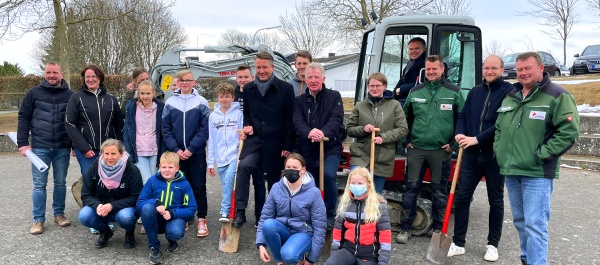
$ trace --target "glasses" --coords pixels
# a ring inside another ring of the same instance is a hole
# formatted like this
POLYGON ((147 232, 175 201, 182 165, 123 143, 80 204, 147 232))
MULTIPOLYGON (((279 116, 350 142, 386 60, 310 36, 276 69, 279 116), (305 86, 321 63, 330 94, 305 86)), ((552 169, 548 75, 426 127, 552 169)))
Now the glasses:
POLYGON ((380 88, 384 86, 382 85, 379 84, 375 85, 368 85, 368 88, 380 88))
POLYGON ((97 79, 97 76, 85 76, 84 79, 97 79))
POLYGON ((500 69, 501 68, 493 67, 484 67, 483 70, 485 72, 492 70, 492 71, 496 71, 500 69))
POLYGON ((180 80, 178 81, 184 84, 187 84, 192 82, 196 80, 180 80))

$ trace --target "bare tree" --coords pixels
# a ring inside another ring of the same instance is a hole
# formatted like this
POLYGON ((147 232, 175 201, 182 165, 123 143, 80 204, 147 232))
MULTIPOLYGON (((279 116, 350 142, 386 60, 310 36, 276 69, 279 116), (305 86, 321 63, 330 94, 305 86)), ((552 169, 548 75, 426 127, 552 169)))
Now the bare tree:
MULTIPOLYGON (((264 44, 268 46, 271 50, 276 51, 282 52, 286 50, 283 42, 281 37, 275 32, 270 33, 264 32, 260 32, 256 34, 252 35, 248 33, 240 31, 236 29, 229 28, 224 31, 221 35, 217 43, 222 46, 231 46, 235 45, 246 46, 256 46, 260 44, 264 44)), ((227 54, 226 57, 229 58, 236 58, 240 56, 239 54, 227 54)))
POLYGON ((276 31, 272 32, 260 32, 255 36, 257 37, 252 40, 253 45, 264 44, 268 46, 273 51, 277 51, 283 53, 289 52, 289 51, 286 46, 285 42, 282 36, 276 31))
POLYGON ((595 10, 596 14, 595 16, 599 17, 600 19, 600 0, 586 0, 586 1, 591 8, 595 10))
POLYGON ((347 46, 354 44, 354 49, 359 49, 362 39, 361 36, 363 28, 361 21, 362 18, 368 24, 373 23, 370 13, 375 12, 379 19, 408 12, 421 10, 435 0, 311 0, 312 5, 311 9, 318 11, 318 15, 330 17, 333 21, 334 26, 338 29, 340 34, 347 46))
POLYGON ((286 37, 285 42, 288 48, 293 51, 306 50, 310 52, 314 56, 320 54, 324 49, 332 44, 336 39, 336 29, 331 18, 327 16, 321 16, 316 13, 310 8, 310 4, 306 2, 296 3, 295 12, 290 14, 280 15, 279 19, 281 26, 280 30, 286 37))
POLYGON ((529 11, 519 12, 516 15, 530 16, 535 17, 540 25, 547 26, 551 30, 541 30, 553 38, 562 40, 563 44, 563 62, 566 62, 566 50, 567 40, 571 33, 573 25, 579 21, 580 17, 575 10, 579 0, 526 0, 532 7, 529 11))
POLYGON ((248 33, 242 32, 234 28, 227 28, 221 35, 218 41, 216 42, 220 45, 225 46, 240 45, 245 46, 250 45, 251 41, 251 37, 248 33))
MULTIPOLYGON (((150 0, 146 2, 146 9, 157 9, 153 13, 136 13, 120 16, 110 21, 101 20, 97 21, 86 21, 67 28, 70 39, 67 49, 70 55, 68 64, 75 74, 85 63, 94 63, 100 65, 106 73, 115 74, 127 73, 135 67, 151 68, 166 49, 176 44, 182 44, 187 40, 180 25, 173 18, 169 10, 162 7, 160 1, 150 0)), ((47 61, 57 61, 59 56, 59 45, 56 30, 50 29, 42 33, 40 38, 35 45, 36 49, 32 51, 31 56, 42 68, 47 61)), ((104 0, 94 2, 94 12, 119 14, 128 9, 127 5, 131 4, 131 0, 113 2, 104 0)), ((74 20, 88 15, 89 9, 77 10, 77 7, 73 7, 67 10, 67 20, 74 20)))
POLYGON ((486 58, 491 55, 496 55, 502 58, 506 55, 506 48, 502 45, 503 44, 495 39, 492 39, 489 43, 485 45, 483 53, 483 58, 486 58))
POLYGON ((469 0, 435 0, 425 8, 429 13, 440 15, 460 15, 471 16, 471 9, 470 4, 471 4, 469 0))
MULTIPOLYGON (((54 0, 50 1, 28 0, 5 0, 0 5, 0 38, 5 39, 19 39, 24 33, 54 29, 58 40, 59 60, 65 73, 65 79, 70 80, 71 69, 68 62, 70 62, 70 53, 68 52, 69 42, 68 28, 89 21, 111 21, 125 15, 133 13, 143 13, 152 12, 146 8, 146 1, 142 0, 130 0, 126 10, 119 14, 95 12, 93 8, 96 3, 105 2, 109 2, 99 0, 95 1, 83 0, 54 0), (85 16, 77 17, 73 19, 68 19, 65 10, 88 10, 85 16)), ((173 5, 173 0, 161 0, 165 7, 169 7, 173 5)), ((118 4, 121 2, 116 0, 111 0, 112 4, 118 4)))

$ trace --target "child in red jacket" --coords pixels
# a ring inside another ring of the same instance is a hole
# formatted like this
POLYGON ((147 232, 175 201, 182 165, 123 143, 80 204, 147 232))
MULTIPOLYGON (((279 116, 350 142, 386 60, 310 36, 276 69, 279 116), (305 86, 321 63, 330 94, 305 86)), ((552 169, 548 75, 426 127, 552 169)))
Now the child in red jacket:
POLYGON ((349 173, 348 181, 339 203, 333 231, 332 252, 325 265, 338 265, 367 264, 388 265, 391 251, 391 230, 390 221, 385 201, 376 193, 373 179, 366 168, 356 168, 349 173))

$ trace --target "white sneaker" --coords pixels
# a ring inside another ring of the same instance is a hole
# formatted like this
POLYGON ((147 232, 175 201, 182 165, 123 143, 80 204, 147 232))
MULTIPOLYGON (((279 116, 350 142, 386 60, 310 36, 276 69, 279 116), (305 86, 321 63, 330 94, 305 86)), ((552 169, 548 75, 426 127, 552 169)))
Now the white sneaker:
POLYGON ((493 262, 498 260, 498 252, 497 248, 492 245, 487 245, 487 249, 486 253, 484 257, 484 260, 493 262))
POLYGON ((465 254, 465 249, 464 247, 460 247, 452 243, 450 247, 448 252, 447 257, 458 256, 456 255, 461 255, 465 254))

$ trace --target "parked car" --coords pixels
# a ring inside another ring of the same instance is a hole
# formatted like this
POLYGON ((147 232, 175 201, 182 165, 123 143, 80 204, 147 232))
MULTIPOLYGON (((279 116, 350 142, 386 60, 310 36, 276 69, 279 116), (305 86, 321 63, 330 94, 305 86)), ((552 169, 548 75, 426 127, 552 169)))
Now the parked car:
POLYGON ((596 73, 600 73, 600 44, 595 44, 597 45, 592 45, 588 46, 583 50, 582 54, 575 54, 574 56, 576 58, 571 69, 571 74, 574 75, 579 74, 596 73))
POLYGON ((570 72, 569 68, 563 65, 560 65, 560 69, 562 77, 563 76, 570 76, 570 72))
MULTIPOLYGON (((538 51, 538 53, 542 59, 544 67, 544 71, 549 73, 550 75, 557 76, 561 76, 561 72, 560 65, 554 58, 551 54, 542 51, 538 51)), ((505 70, 503 76, 507 79, 516 79, 516 71, 515 67, 516 63, 516 58, 521 53, 517 53, 513 54, 506 55, 503 59, 504 63, 504 68, 505 70)))

